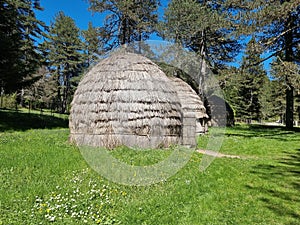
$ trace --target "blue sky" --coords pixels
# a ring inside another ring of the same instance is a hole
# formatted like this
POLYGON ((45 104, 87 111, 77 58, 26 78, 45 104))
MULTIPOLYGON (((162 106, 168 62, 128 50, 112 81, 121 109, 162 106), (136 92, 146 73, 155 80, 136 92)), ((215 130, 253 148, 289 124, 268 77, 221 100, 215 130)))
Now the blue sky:
MULTIPOLYGON (((90 13, 88 10, 89 5, 86 0, 41 0, 40 3, 44 10, 45 11, 40 11, 36 12, 37 18, 43 21, 48 25, 50 25, 50 21, 54 21, 55 16, 59 11, 63 11, 67 15, 74 19, 77 25, 81 29, 87 29, 89 21, 93 22, 93 26, 100 26, 103 22, 104 17, 97 13, 93 15, 91 11, 90 13)), ((166 7, 168 1, 164 0, 161 2, 162 5, 159 11, 162 12, 162 8, 166 7)))
POLYGON ((40 11, 36 12, 37 17, 38 19, 43 21, 48 25, 50 25, 50 21, 54 21, 55 16, 59 11, 63 11, 67 16, 69 16, 74 19, 77 25, 80 29, 87 29, 89 20, 90 21, 92 21, 94 25, 100 26, 103 22, 103 18, 102 16, 98 14, 92 15, 92 13, 88 11, 88 3, 84 0, 41 0, 41 5, 44 9, 44 11, 40 11))
MULTIPOLYGON (((103 24, 104 17, 98 13, 94 14, 88 11, 89 5, 86 0, 41 0, 40 2, 42 7, 44 8, 44 11, 40 11, 36 12, 37 19, 44 21, 48 25, 50 25, 51 21, 54 21, 55 16, 59 11, 63 11, 67 15, 74 19, 77 25, 81 29, 87 29, 90 20, 94 26, 99 26, 103 24)), ((162 14, 163 9, 167 6, 168 2, 167 0, 162 0, 161 2, 162 6, 159 10, 160 14, 162 14)), ((237 66, 241 61, 242 53, 236 58, 236 62, 231 65, 237 66)), ((267 60, 264 64, 265 69, 269 70, 269 64, 271 60, 267 60)), ((151 36, 151 39, 161 39, 156 36, 151 36)))

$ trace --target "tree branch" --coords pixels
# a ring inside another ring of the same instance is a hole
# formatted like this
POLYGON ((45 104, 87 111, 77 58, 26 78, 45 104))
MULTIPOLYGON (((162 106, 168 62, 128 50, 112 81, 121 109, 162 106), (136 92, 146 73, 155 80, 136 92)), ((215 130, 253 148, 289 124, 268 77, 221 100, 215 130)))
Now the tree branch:
POLYGON ((284 67, 292 73, 294 74, 298 74, 298 72, 293 70, 289 68, 286 64, 281 58, 282 57, 278 57, 279 61, 281 62, 284 67))
POLYGON ((275 56, 283 50, 284 49, 281 49, 275 52, 269 56, 258 61, 254 63, 247 65, 246 68, 254 66, 256 66, 271 58, 275 56))
POLYGON ((285 35, 287 33, 291 31, 300 27, 300 25, 296 26, 295 26, 287 30, 286 30, 277 36, 272 40, 270 40, 266 43, 264 44, 268 46, 272 44, 276 41, 281 37, 285 35))

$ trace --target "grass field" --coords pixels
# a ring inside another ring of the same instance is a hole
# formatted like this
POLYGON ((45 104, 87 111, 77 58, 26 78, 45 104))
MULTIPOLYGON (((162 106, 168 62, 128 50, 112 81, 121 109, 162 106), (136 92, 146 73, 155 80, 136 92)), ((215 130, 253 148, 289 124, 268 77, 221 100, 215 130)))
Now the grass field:
MULTIPOLYGON (((243 158, 216 158, 206 171, 200 173, 199 166, 202 158, 201 154, 194 152, 188 164, 175 175, 167 180, 150 186, 142 187, 118 185, 103 178, 93 171, 89 167, 82 157, 79 149, 68 142, 68 122, 66 118, 58 118, 47 115, 41 115, 0 111, 0 224, 126 224, 130 225, 141 224, 182 224, 186 225, 209 224, 300 224, 300 131, 288 131, 278 127, 272 127, 239 125, 233 128, 227 129, 221 152, 225 154, 238 155, 243 158)), ((112 153, 116 157, 128 163, 143 165, 156 162, 168 156, 172 150, 136 151, 125 148, 119 148, 112 153)), ((208 136, 199 138, 199 149, 207 142, 208 136)))

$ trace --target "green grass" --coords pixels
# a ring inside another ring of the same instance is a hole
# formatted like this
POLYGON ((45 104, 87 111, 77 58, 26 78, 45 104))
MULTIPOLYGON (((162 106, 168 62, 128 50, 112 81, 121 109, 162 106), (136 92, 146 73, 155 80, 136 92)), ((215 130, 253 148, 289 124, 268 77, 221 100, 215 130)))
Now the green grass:
POLYGON ((38 111, 33 111, 36 113, 29 113, 23 110, 18 112, 11 110, 0 110, 0 132, 21 131, 25 131, 29 129, 42 129, 49 128, 47 129, 59 128, 64 127, 62 128, 67 128, 68 126, 68 119, 67 115, 64 115, 54 114, 55 116, 50 115, 50 113, 46 113, 42 114, 38 113, 38 111))
MULTIPOLYGON (((202 156, 195 152, 188 164, 175 175, 164 181, 150 186, 142 187, 118 185, 103 178, 89 168, 83 159, 79 150, 68 142, 69 133, 65 119, 31 114, 17 114, 10 112, 0 111, 0 224, 129 224, 180 224, 184 225, 215 224, 299 224, 300 216, 300 135, 299 131, 287 131, 279 127, 271 128, 257 125, 253 126, 240 125, 236 127, 227 129, 221 152, 227 154, 244 156, 244 159, 216 158, 206 171, 200 173, 199 168, 202 156)), ((137 151, 123 147, 117 149, 112 154, 123 161, 135 165, 148 165, 159 161, 169 156, 173 150, 137 151)), ((204 147, 208 137, 204 136, 199 139, 199 147, 204 147)))

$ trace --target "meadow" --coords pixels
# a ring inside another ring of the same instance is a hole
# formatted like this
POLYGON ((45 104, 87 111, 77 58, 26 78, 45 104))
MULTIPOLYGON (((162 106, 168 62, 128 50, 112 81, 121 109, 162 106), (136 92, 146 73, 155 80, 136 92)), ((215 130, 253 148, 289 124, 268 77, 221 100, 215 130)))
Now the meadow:
MULTIPOLYGON (((189 162, 178 172, 168 179, 149 186, 129 186, 117 184, 107 180, 92 170, 83 158, 78 148, 68 142, 69 131, 67 117, 56 117, 49 115, 18 113, 10 111, 0 111, 0 225, 20 224, 124 224, 131 225, 136 224, 149 225, 158 224, 162 225, 169 224, 193 225, 208 224, 299 224, 300 218, 300 130, 288 131, 281 127, 270 127, 259 125, 238 125, 228 129, 220 152, 241 157, 239 158, 216 158, 204 172, 199 172, 199 166, 203 156, 195 151, 189 162)), ((173 150, 136 151, 123 146, 110 153, 115 157, 134 165, 148 165, 167 157, 173 150)), ((198 138, 198 148, 204 148, 210 134, 198 138)))

